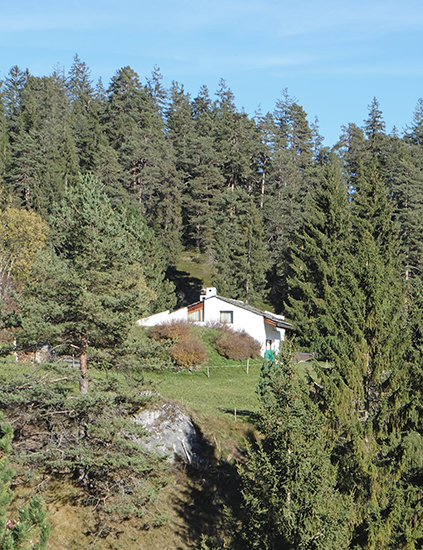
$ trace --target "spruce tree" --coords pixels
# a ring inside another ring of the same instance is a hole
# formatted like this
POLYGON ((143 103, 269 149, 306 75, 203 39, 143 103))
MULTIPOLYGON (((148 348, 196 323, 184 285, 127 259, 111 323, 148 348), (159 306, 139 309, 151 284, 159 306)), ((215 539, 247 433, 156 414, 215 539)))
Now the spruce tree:
POLYGON ((302 379, 293 363, 293 350, 290 342, 282 342, 277 360, 265 362, 262 368, 257 392, 261 403, 260 428, 263 437, 248 449, 246 468, 241 477, 241 489, 243 500, 241 530, 235 540, 235 548, 249 549, 284 550, 303 548, 324 549, 349 548, 349 520, 352 516, 351 499, 343 497, 337 489, 337 467, 330 461, 334 442, 328 436, 325 417, 310 397, 310 387, 302 379))
POLYGON ((327 334, 328 327, 324 326, 326 322, 327 305, 334 299, 349 243, 350 235, 350 225, 348 209, 348 198, 335 157, 332 157, 332 161, 326 168, 320 184, 308 201, 308 215, 303 224, 302 230, 298 231, 293 238, 290 247, 291 263, 288 276, 288 286, 289 298, 285 308, 289 317, 293 320, 297 335, 297 341, 300 346, 318 352, 322 334, 327 334))
POLYGON ((5 178, 5 173, 8 155, 9 143, 9 136, 7 124, 5 105, 4 106, 3 97, 2 82, 0 82, 0 185, 4 186, 5 178))
POLYGON ((423 268, 423 158, 421 146, 398 137, 389 136, 389 147, 386 160, 387 174, 385 181, 394 205, 394 215, 398 225, 398 229, 401 237, 401 253, 404 277, 408 279, 414 277, 421 277, 423 268))
MULTIPOLYGON (((351 211, 351 220, 346 227, 346 238, 341 242, 326 240, 332 247, 344 247, 344 253, 328 256, 338 260, 338 264, 326 260, 321 248, 318 254, 319 262, 315 261, 318 240, 314 238, 310 248, 309 235, 318 234, 316 230, 306 232, 293 254, 293 276, 291 286, 302 293, 302 302, 291 301, 291 311, 299 326, 306 326, 306 334, 322 359, 328 361, 328 368, 318 367, 320 381, 317 387, 321 410, 326 414, 334 442, 333 459, 339 466, 338 486, 345 496, 353 493, 357 513, 353 523, 351 548, 393 548, 404 511, 401 487, 398 480, 407 476, 403 447, 405 406, 409 397, 409 375, 405 352, 408 343, 405 288, 399 255, 399 243, 391 205, 377 171, 376 162, 365 170, 359 162, 354 191, 348 204, 351 211), (326 285, 327 274, 332 274, 332 284, 326 285)), ((320 209, 320 219, 331 220, 331 210, 320 209)), ((314 225, 315 217, 310 219, 310 225, 314 225)))

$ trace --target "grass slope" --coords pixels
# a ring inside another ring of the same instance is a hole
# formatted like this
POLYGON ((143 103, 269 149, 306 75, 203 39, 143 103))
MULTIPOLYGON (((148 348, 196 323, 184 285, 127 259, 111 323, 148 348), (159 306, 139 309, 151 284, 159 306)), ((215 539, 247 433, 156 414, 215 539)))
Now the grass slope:
MULTIPOLYGON (((236 484, 237 475, 234 459, 242 460, 243 441, 254 429, 247 421, 259 406, 254 393, 260 367, 252 364, 248 376, 245 367, 236 366, 210 369, 210 378, 206 369, 190 374, 186 371, 144 374, 144 379, 112 371, 89 369, 90 385, 89 392, 115 399, 115 403, 120 403, 119 391, 122 386, 127 394, 141 395, 144 390, 154 387, 166 398, 176 400, 191 415, 204 439, 204 451, 209 458, 208 469, 197 470, 186 465, 170 466, 163 474, 165 483, 141 520, 131 513, 108 513, 102 503, 88 498, 84 486, 69 475, 43 473, 43 465, 35 462, 37 453, 44 452, 41 444, 37 443, 39 437, 50 437, 42 424, 46 418, 62 422, 65 416, 62 412, 75 407, 78 400, 78 371, 70 366, 53 364, 35 365, 3 361, 0 365, 0 390, 3 401, 18 404, 6 411, 16 430, 16 452, 26 447, 30 462, 28 466, 21 460, 16 462, 17 475, 14 480, 15 511, 36 491, 44 497, 52 526, 49 550, 64 549, 120 550, 139 549, 151 550, 174 549, 187 550, 194 547, 202 533, 214 533, 222 528, 222 510, 224 505, 235 506, 238 495, 236 484), (155 518, 168 518, 161 526, 156 527, 155 518), (139 529, 144 520, 150 521, 148 528, 139 529), (234 406, 238 411, 237 420, 234 416, 234 406), (33 448, 29 446, 29 441, 37 445, 33 448), (13 396, 19 394, 19 401, 13 396)), ((108 437, 99 432, 98 437, 108 437)), ((72 434, 64 432, 64 438, 72 434)))

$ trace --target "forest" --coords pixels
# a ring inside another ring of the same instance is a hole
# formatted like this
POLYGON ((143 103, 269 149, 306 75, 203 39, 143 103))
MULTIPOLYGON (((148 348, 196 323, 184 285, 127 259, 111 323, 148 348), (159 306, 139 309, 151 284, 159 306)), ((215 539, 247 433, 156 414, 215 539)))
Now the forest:
MULTIPOLYGON (((423 546, 423 313, 423 99, 419 99, 406 129, 388 133, 377 99, 371 101, 365 121, 345 124, 337 144, 325 148, 317 120, 310 123, 303 107, 283 89, 273 112, 249 115, 236 107, 235 97, 223 79, 213 97, 205 86, 193 98, 178 81, 164 89, 159 67, 143 82, 131 67, 119 68, 106 89, 101 80, 94 86, 88 66, 76 55, 68 75, 59 66, 48 76, 36 77, 15 65, 0 86, 0 296, 2 303, 2 354, 35 352, 47 343, 60 353, 75 353, 80 361, 79 391, 89 399, 88 362, 118 371, 144 365, 161 352, 150 342, 138 342, 131 334, 131 328, 140 317, 185 304, 184 273, 177 267, 184 252, 210 268, 218 294, 285 315, 295 328, 275 361, 264 362, 257 391, 262 408, 256 425, 260 436, 245 447, 246 458, 237 469, 239 511, 227 511, 225 535, 204 535, 197 546, 203 550, 236 549, 417 549, 423 546), (313 378, 297 377, 293 360, 293 348, 314 353, 313 378)), ((11 429, 5 426, 0 444, 3 454, 10 452, 11 429)), ((5 549, 10 536, 3 524, 0 534, 5 549)), ((0 480, 7 485, 11 476, 0 469, 0 480)), ((14 401, 3 387, 2 404, 14 401)))

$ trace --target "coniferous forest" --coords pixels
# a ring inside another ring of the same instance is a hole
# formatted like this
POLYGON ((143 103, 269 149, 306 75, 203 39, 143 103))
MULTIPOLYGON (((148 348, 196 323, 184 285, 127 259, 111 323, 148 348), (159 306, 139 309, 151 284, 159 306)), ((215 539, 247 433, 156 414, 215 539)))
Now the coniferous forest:
POLYGON ((377 99, 371 100, 366 120, 344 125, 338 142, 331 148, 323 146, 317 120, 310 122, 304 109, 284 90, 271 113, 256 112, 254 117, 237 108, 234 96, 224 79, 213 94, 204 86, 193 96, 177 81, 166 90, 158 67, 144 82, 130 66, 118 70, 107 86, 93 83, 88 66, 76 55, 68 75, 58 66, 50 76, 38 77, 13 66, 0 87, 0 276, 3 328, 14 336, 1 345, 3 356, 16 350, 35 351, 43 343, 75 349, 80 360, 80 392, 89 395, 88 361, 126 369, 155 350, 140 351, 128 335, 136 319, 171 308, 183 302, 177 292, 183 278, 177 263, 185 250, 212 267, 218 294, 284 314, 295 329, 276 360, 264 362, 257 391, 262 409, 256 424, 260 437, 247 446, 245 462, 238 469, 239 512, 225 519, 225 539, 205 535, 197 548, 268 549, 419 549, 423 544, 423 99, 419 99, 405 131, 388 133, 377 99), (306 380, 295 375, 293 348, 314 353, 313 377, 306 380))

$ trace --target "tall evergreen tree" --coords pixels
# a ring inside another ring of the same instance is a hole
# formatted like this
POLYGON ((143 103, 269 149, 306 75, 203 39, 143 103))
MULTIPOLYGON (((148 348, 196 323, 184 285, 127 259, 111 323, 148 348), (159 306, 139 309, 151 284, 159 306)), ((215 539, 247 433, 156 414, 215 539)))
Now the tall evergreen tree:
POLYGON ((237 112, 232 91, 227 86, 223 78, 220 82, 220 87, 216 94, 218 98, 214 105, 213 113, 214 117, 214 138, 220 166, 220 170, 225 179, 226 187, 232 191, 239 189, 251 194, 256 190, 259 180, 257 165, 257 160, 259 153, 260 136, 254 120, 249 118, 245 112, 237 112))
MULTIPOLYGON (((333 458, 339 465, 339 486, 345 494, 353 494, 357 510, 351 545, 370 549, 395 547, 395 530, 401 523, 401 491, 397 482, 405 474, 401 441, 403 436, 401 416, 408 398, 408 370, 404 355, 407 344, 405 287, 401 272, 397 229, 392 218, 392 209, 377 171, 376 162, 366 170, 359 166, 354 192, 348 205, 351 209, 351 224, 346 227, 346 239, 339 243, 326 238, 326 248, 343 246, 346 252, 333 256, 340 264, 325 260, 322 245, 318 257, 322 259, 317 264, 315 257, 319 240, 315 238, 317 231, 306 231, 295 251, 293 266, 295 274, 291 281, 292 289, 302 291, 303 303, 292 301, 290 312, 308 331, 309 344, 312 339, 322 359, 329 360, 331 367, 327 369, 320 368, 319 397, 336 442, 333 458), (320 284, 327 281, 327 274, 332 274, 332 285, 320 284)), ((318 219, 329 221, 333 215, 330 209, 320 208, 318 219)), ((309 225, 318 227, 313 216, 309 225)))
MULTIPOLYGON (((81 362, 81 391, 86 392, 88 387, 87 368, 87 359, 110 363, 118 362, 120 348, 132 324, 147 311, 150 303, 159 298, 155 292, 160 285, 160 274, 154 274, 149 263, 153 259, 153 254, 145 254, 151 234, 143 235, 146 226, 136 224, 139 220, 131 211, 113 210, 108 199, 102 192, 99 183, 91 177, 82 178, 75 187, 69 186, 62 202, 56 206, 51 222, 54 248, 49 257, 43 256, 34 268, 32 277, 28 283, 19 302, 23 329, 18 336, 18 345, 35 347, 40 342, 76 349, 81 362), (150 281, 155 278, 155 289, 148 288, 147 277, 150 281)), ((167 286, 166 293, 172 289, 167 286)))
POLYGON ((168 252, 168 258, 171 263, 175 262, 180 245, 181 229, 181 192, 172 155, 166 142, 163 130, 164 124, 152 100, 141 85, 137 74, 128 66, 119 71, 112 80, 108 92, 108 100, 103 119, 110 144, 116 152, 121 169, 119 176, 120 183, 128 195, 137 201, 142 213, 161 240, 163 245, 168 252))
POLYGON ((333 443, 328 436, 325 425, 326 420, 316 404, 309 397, 310 389, 296 371, 293 361, 292 347, 289 342, 283 342, 277 360, 265 363, 262 368, 258 388, 258 393, 262 408, 260 426, 263 437, 256 445, 249 448, 247 456, 246 471, 242 474, 243 518, 240 534, 235 539, 234 548, 274 550, 278 549, 295 550, 300 548, 323 549, 349 548, 349 521, 352 516, 351 499, 343 497, 337 489, 336 467, 331 461, 333 443))
POLYGON ((11 148, 12 161, 9 172, 9 179, 13 186, 15 194, 25 206, 34 208, 45 216, 50 211, 53 200, 61 200, 67 183, 75 180, 77 172, 77 158, 68 118, 69 104, 66 96, 63 78, 60 74, 55 73, 50 77, 37 78, 30 77, 21 93, 19 115, 15 132, 12 137, 11 148))
POLYGON ((269 260, 265 242, 261 212, 251 197, 244 192, 238 191, 233 192, 228 190, 222 197, 220 204, 220 212, 217 222, 215 255, 217 261, 216 268, 218 273, 215 283, 220 293, 246 302, 252 305, 260 305, 266 296, 266 272, 269 266, 269 260))
POLYGON ((294 321, 299 344, 309 349, 312 345, 318 350, 322 328, 322 319, 325 315, 327 303, 330 303, 337 288, 339 279, 350 237, 350 229, 347 192, 342 182, 335 158, 326 169, 321 184, 308 201, 309 216, 304 222, 302 230, 297 233, 291 244, 291 265, 288 279, 289 291, 289 301, 286 307, 287 313, 294 321))
POLYGON ((91 72, 85 63, 81 61, 77 54, 75 55, 74 60, 66 80, 66 90, 71 106, 71 111, 69 119, 69 123, 71 127, 80 169, 83 174, 89 171, 94 171, 99 162, 99 153, 107 143, 100 124, 100 116, 102 104, 92 85, 91 72))
POLYGON ((4 186, 5 172, 8 154, 8 150, 9 138, 6 115, 6 111, 4 103, 4 96, 2 88, 3 83, 0 81, 0 185, 4 186))
POLYGON ((386 161, 387 175, 385 181, 394 205, 394 212, 401 238, 401 254, 404 275, 406 279, 417 276, 421 277, 423 269, 423 149, 418 145, 393 136, 389 136, 389 147, 386 161))
POLYGON ((213 258, 214 227, 219 198, 224 187, 224 179, 218 168, 218 158, 211 130, 212 124, 207 127, 207 122, 211 122, 211 114, 209 109, 205 106, 199 108, 199 99, 197 98, 192 107, 190 98, 177 83, 173 83, 170 93, 170 101, 167 113, 167 128, 166 139, 170 141, 175 157, 176 167, 183 190, 184 235, 186 244, 195 246, 198 252, 205 252, 213 258))

